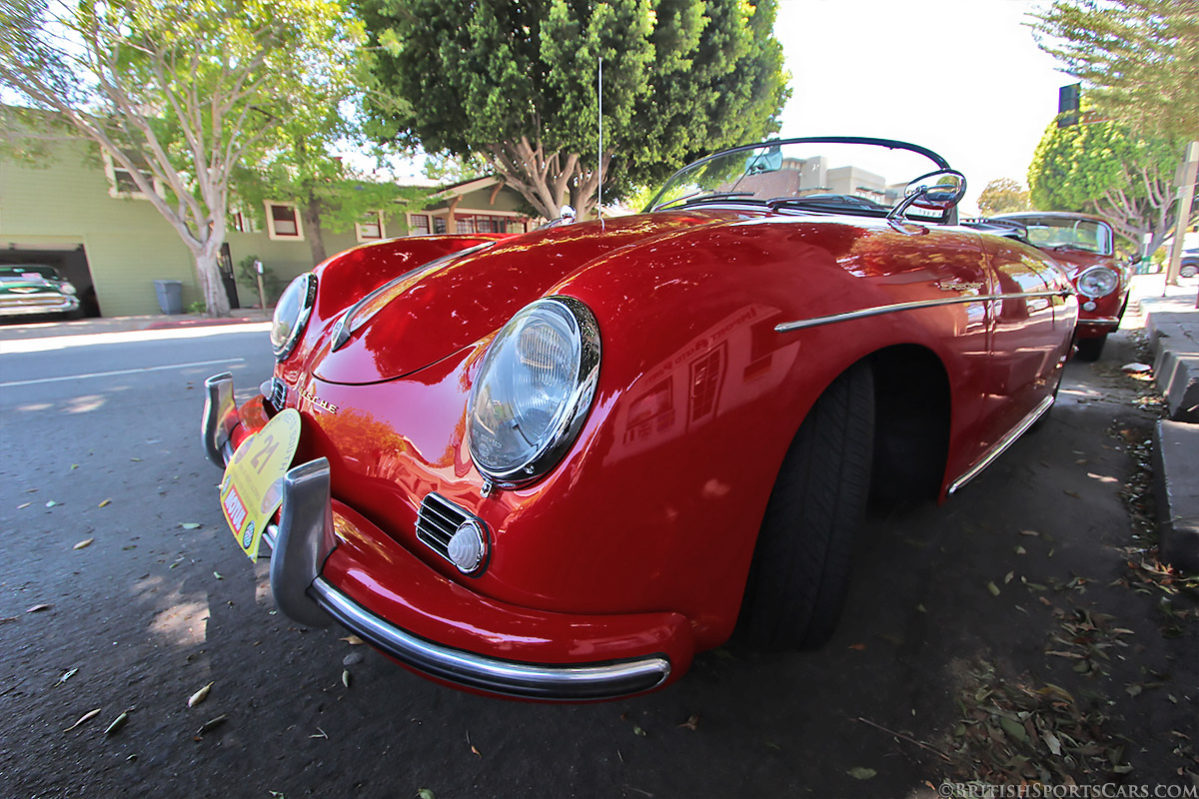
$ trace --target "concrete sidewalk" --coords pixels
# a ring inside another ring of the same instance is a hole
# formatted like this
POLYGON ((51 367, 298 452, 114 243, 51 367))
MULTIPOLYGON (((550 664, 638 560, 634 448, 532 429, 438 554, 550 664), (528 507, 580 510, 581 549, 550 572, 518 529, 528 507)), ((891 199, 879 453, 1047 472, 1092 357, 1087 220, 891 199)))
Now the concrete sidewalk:
POLYGON ((11 323, 0 325, 0 342, 68 336, 133 331, 173 330, 217 326, 259 324, 272 320, 272 309, 235 309, 230 317, 210 318, 200 314, 152 315, 84 319, 69 321, 58 321, 50 320, 25 323, 11 323))
POLYGON ((1157 421, 1153 445, 1154 484, 1163 560, 1190 572, 1199 571, 1199 310, 1196 306, 1196 281, 1187 279, 1182 287, 1169 287, 1164 293, 1162 276, 1139 276, 1134 281, 1133 292, 1145 317, 1145 327, 1154 356, 1154 380, 1164 398, 1169 419, 1157 421))

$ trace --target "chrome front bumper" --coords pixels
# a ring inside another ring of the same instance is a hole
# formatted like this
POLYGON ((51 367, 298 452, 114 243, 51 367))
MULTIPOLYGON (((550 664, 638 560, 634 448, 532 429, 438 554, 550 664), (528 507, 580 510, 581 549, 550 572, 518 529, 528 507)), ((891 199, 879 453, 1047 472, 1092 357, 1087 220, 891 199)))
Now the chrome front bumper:
MULTIPOLYGON (((292 468, 284 478, 279 524, 268 526, 263 538, 271 547, 270 584, 278 606, 289 618, 308 626, 327 626, 333 619, 395 659, 437 679, 478 690, 517 697, 550 700, 581 701, 607 699, 647 691, 663 683, 671 673, 670 659, 657 655, 611 663, 572 665, 537 665, 493 658, 431 642, 412 634, 371 612, 319 576, 334 546, 329 462, 323 457, 292 468)), ((208 456, 221 468, 232 454, 231 433, 238 421, 230 373, 224 373, 208 378, 202 438, 208 456)))
POLYGON ((70 295, 65 295, 55 292, 25 295, 10 295, 0 299, 0 317, 57 313, 69 313, 79 310, 80 302, 77 297, 70 295))

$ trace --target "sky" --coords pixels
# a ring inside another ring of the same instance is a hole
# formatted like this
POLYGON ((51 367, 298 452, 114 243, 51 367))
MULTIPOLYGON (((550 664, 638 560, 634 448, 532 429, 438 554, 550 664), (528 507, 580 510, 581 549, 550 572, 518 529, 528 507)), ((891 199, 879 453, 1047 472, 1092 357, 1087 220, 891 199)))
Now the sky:
POLYGON ((1025 184, 1027 169, 1043 131, 1057 113, 1058 88, 1076 80, 1057 70, 1057 62, 1036 47, 1025 13, 1048 4, 1031 0, 780 0, 774 33, 783 45, 792 94, 781 115, 781 136, 862 135, 911 141, 936 151, 967 177, 968 191, 961 210, 975 214, 977 195, 989 181, 1007 176, 1025 184))

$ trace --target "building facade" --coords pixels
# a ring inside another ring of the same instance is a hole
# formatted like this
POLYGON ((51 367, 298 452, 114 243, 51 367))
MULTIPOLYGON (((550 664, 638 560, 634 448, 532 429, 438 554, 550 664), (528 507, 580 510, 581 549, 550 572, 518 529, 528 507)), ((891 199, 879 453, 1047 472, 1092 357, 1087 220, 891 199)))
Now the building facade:
MULTIPOLYGON (((180 280, 184 308, 202 299, 190 252, 125 171, 117 168, 89 141, 75 140, 50 143, 45 156, 31 161, 0 154, 0 263, 36 263, 54 266, 74 284, 94 314, 117 316, 160 313, 155 280, 180 280)), ((484 177, 436 190, 424 208, 407 208, 398 204, 372 212, 349 231, 336 233, 325 230, 321 238, 331 255, 362 243, 400 236, 453 232, 518 232, 530 229, 538 222, 522 211, 520 197, 495 177, 484 177)), ((232 212, 224 257, 228 268, 253 255, 284 284, 314 265, 299 209, 293 203, 268 201, 253 213, 232 212)), ((257 289, 240 283, 235 287, 241 307, 258 304, 257 289)))

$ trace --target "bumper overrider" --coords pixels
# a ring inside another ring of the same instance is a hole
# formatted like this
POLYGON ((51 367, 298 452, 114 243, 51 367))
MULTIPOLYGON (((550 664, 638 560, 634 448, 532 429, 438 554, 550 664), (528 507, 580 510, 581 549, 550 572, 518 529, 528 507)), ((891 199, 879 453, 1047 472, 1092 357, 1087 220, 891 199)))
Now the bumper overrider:
POLYGON ((1121 321, 1120 317, 1086 317, 1080 316, 1076 328, 1076 334, 1080 337, 1090 337, 1108 334, 1117 330, 1121 321))
MULTIPOLYGON (((665 683, 672 671, 672 658, 663 652, 638 657, 576 663, 523 662, 483 654, 437 642, 402 627, 365 606, 339 585, 355 585, 359 592, 366 583, 352 579, 364 570, 360 555, 378 546, 358 547, 355 542, 370 535, 370 522, 332 498, 329 462, 323 457, 290 468, 284 479, 278 523, 267 526, 263 539, 271 546, 270 583, 278 607, 286 616, 306 626, 326 626, 334 620, 398 661, 437 680, 474 690, 530 699, 578 701, 606 699, 647 691, 665 683)), ((527 639, 530 628, 570 629, 580 639, 574 650, 603 652, 613 641, 657 641, 681 660, 688 657, 686 620, 669 613, 628 616, 576 616, 512 606, 479 596, 469 626, 479 628, 485 639, 527 639)), ((414 620, 427 626, 433 613, 417 606, 464 609, 464 588, 434 573, 425 564, 397 544, 387 556, 391 584, 409 586, 420 599, 394 598, 389 607, 410 611, 414 620)), ((222 469, 246 433, 234 397, 232 375, 225 372, 208 378, 202 437, 207 456, 222 469)), ((388 537, 375 533, 378 541, 391 541, 388 537)))

